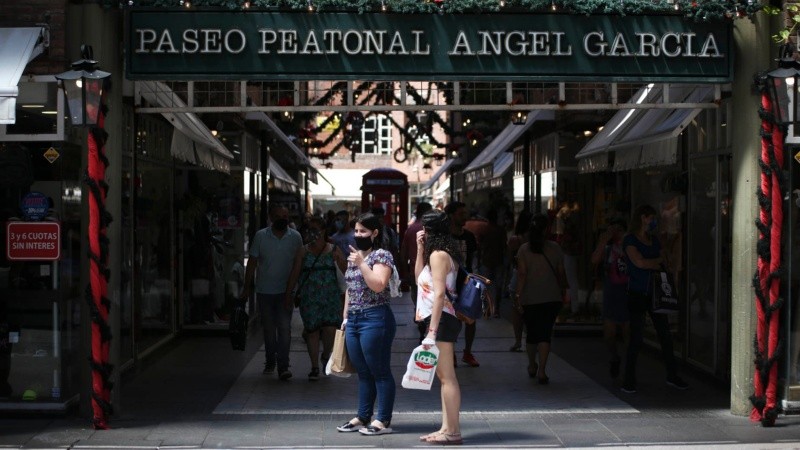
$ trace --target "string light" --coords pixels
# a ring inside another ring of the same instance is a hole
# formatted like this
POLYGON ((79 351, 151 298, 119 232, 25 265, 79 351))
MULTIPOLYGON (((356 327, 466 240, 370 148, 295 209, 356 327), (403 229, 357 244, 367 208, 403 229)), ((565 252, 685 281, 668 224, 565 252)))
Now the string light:
POLYGON ((243 5, 244 10, 245 9, 249 9, 251 5, 250 1, 245 1, 243 5))
POLYGON ((384 0, 381 0, 381 10, 384 12, 388 11, 387 10, 387 5, 386 5, 384 0))
POLYGON ((555 0, 553 0, 551 3, 551 9, 552 11, 556 11, 557 10, 557 6, 556 5, 555 0))
POLYGON ((502 8, 506 6, 506 4, 505 0, 500 0, 499 5, 502 8))
POLYGON ((307 5, 308 12, 314 12, 314 6, 311 0, 308 0, 307 3, 308 7, 307 5))

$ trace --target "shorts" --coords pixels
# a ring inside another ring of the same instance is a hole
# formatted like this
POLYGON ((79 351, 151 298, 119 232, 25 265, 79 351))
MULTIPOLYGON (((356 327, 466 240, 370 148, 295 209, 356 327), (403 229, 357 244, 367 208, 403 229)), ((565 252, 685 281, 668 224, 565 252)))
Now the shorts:
MULTIPOLYGON (((438 341, 455 343, 460 332, 461 331, 462 323, 459 319, 452 315, 443 311, 441 315, 438 329, 436 326, 437 335, 436 340, 438 341)), ((431 316, 428 316, 421 322, 425 324, 426 330, 430 328, 431 316)))
POLYGON ((562 302, 550 302, 541 304, 527 305, 523 305, 523 317, 525 326, 527 330, 526 339, 526 344, 537 344, 541 342, 551 343, 551 341, 554 324, 558 314, 562 308, 562 302))

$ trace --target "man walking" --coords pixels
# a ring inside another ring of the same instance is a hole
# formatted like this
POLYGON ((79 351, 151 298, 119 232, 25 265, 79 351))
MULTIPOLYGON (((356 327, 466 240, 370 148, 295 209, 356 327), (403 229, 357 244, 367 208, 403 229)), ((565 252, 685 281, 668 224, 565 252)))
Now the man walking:
POLYGON ((277 366, 279 379, 288 380, 293 376, 289 368, 289 354, 291 334, 291 321, 294 305, 286 300, 287 283, 296 253, 302 245, 302 238, 299 232, 289 227, 289 212, 285 207, 277 205, 270 209, 271 226, 260 230, 256 233, 250 248, 245 278, 245 287, 241 298, 249 298, 252 292, 253 276, 256 275, 255 282, 257 306, 264 334, 265 354, 264 374, 273 373, 277 366))
MULTIPOLYGON (((468 272, 473 272, 473 260, 477 247, 477 242, 473 233, 463 228, 468 218, 468 212, 464 203, 460 202, 451 202, 445 208, 445 213, 449 216, 451 224, 451 233, 458 242, 460 247, 460 253, 462 257, 461 265, 462 263, 468 272)), ((476 333, 476 321, 471 324, 465 324, 465 346, 462 361, 473 367, 478 367, 480 364, 471 352, 476 333)))
POLYGON ((351 248, 356 248, 355 237, 354 231, 350 222, 350 213, 346 210, 342 210, 336 213, 335 224, 336 232, 331 237, 332 243, 339 247, 344 255, 349 255, 351 252, 351 248))
MULTIPOLYGON (((422 222, 422 216, 433 208, 429 202, 419 202, 416 208, 414 220, 408 227, 404 235, 400 248, 400 255, 398 267, 400 273, 401 279, 408 284, 412 301, 416 307, 418 291, 418 287, 414 272, 417 254, 416 249, 416 245, 417 233, 423 229, 422 222)), ((419 333, 419 342, 423 340, 428 329, 423 322, 416 322, 419 333)))

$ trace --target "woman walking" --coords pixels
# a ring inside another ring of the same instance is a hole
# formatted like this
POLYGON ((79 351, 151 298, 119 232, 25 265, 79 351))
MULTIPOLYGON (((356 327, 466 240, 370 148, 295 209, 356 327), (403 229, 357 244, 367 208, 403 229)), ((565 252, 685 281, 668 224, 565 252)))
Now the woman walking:
POLYGON ((459 255, 459 247, 450 232, 450 220, 447 214, 436 209, 425 214, 422 219, 423 229, 417 233, 417 256, 415 266, 415 274, 419 288, 416 309, 415 320, 424 323, 428 331, 422 345, 426 347, 437 346, 440 352, 435 374, 441 383, 442 424, 439 430, 420 437, 421 441, 432 444, 447 445, 458 445, 463 443, 460 431, 459 415, 461 399, 460 389, 454 367, 454 345, 461 328, 461 322, 456 318, 454 308, 448 296, 455 296, 458 265, 453 259, 453 255, 459 255))
MULTIPOLYGON (((513 235, 507 240, 507 253, 510 259, 511 275, 509 283, 509 292, 514 292, 517 281, 516 266, 516 256, 519 249, 522 245, 528 241, 528 234, 532 216, 526 209, 519 213, 513 235)), ((508 350, 512 352, 522 352, 523 314, 521 307, 516 307, 516 301, 514 306, 512 306, 511 318, 514 334, 514 343, 508 350)))
POLYGON ((378 435, 392 433, 390 426, 395 396, 395 381, 390 369, 391 348, 396 329, 395 318, 389 304, 390 298, 389 280, 394 269, 394 263, 390 251, 380 248, 382 223, 382 218, 367 212, 358 217, 355 226, 355 249, 351 246, 345 278, 347 283, 342 326, 346 333, 345 342, 349 358, 358 375, 358 415, 336 429, 341 432, 359 432, 366 435, 378 435), (376 400, 378 404, 376 420, 371 421, 376 400))
MULTIPOLYGON (((332 350, 335 331, 341 320, 342 314, 341 294, 337 282, 337 269, 344 270, 347 262, 338 247, 326 241, 325 231, 325 222, 320 217, 313 217, 307 222, 305 239, 308 244, 299 248, 295 258, 294 266, 288 282, 287 296, 297 288, 297 294, 300 298, 299 309, 304 328, 304 334, 311 363, 311 370, 307 377, 311 381, 318 381, 319 375, 320 340, 323 347, 321 364, 324 366, 332 350)), ((293 300, 287 297, 287 302, 293 300)))
POLYGON ((538 383, 544 385, 550 383, 546 371, 551 345, 552 330, 557 316, 562 307, 562 301, 566 287, 564 265, 564 254, 557 243, 545 239, 548 226, 548 218, 541 214, 535 214, 530 225, 528 242, 522 245, 517 253, 517 281, 515 289, 515 307, 522 307, 526 331, 526 349, 529 361, 527 370, 529 377, 538 379, 538 383))
POLYGON ((648 291, 652 271, 661 269, 665 262, 659 239, 656 235, 658 224, 656 217, 656 211, 651 205, 641 205, 634 211, 631 221, 631 233, 624 237, 623 246, 628 261, 629 285, 630 341, 627 351, 623 384, 621 390, 627 393, 637 392, 636 365, 639 351, 643 343, 643 332, 646 314, 649 314, 658 337, 667 375, 666 384, 680 390, 688 389, 688 384, 677 375, 677 364, 674 357, 672 340, 667 315, 660 313, 654 313, 648 291))
POLYGON ((629 280, 627 266, 627 260, 622 244, 626 229, 625 221, 616 217, 610 221, 607 230, 599 236, 597 246, 591 256, 591 263, 602 271, 603 292, 602 311, 604 323, 603 328, 603 335, 609 354, 609 373, 614 380, 619 376, 621 360, 617 347, 617 342, 621 336, 624 343, 628 343, 630 333, 628 303, 628 286, 629 280))

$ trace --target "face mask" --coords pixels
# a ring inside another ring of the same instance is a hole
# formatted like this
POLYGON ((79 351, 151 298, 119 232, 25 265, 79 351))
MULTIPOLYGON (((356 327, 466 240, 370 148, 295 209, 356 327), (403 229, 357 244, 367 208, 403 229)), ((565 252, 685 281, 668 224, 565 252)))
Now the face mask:
POLYGON ((655 233, 658 227, 658 221, 655 219, 653 219, 648 225, 648 232, 653 233, 655 233))
POLYGON ((320 231, 316 230, 312 230, 307 232, 306 237, 307 242, 314 242, 318 240, 321 235, 320 231))
POLYGON ((276 219, 273 223, 272 227, 276 230, 279 231, 285 231, 288 227, 289 222, 288 219, 276 219))
POLYGON ((340 220, 336 220, 335 222, 335 226, 337 230, 337 231, 341 231, 344 227, 344 222, 340 220))
POLYGON ((358 236, 355 236, 355 241, 356 247, 360 250, 365 251, 370 250, 373 246, 373 242, 371 236, 366 236, 362 237, 358 236))

